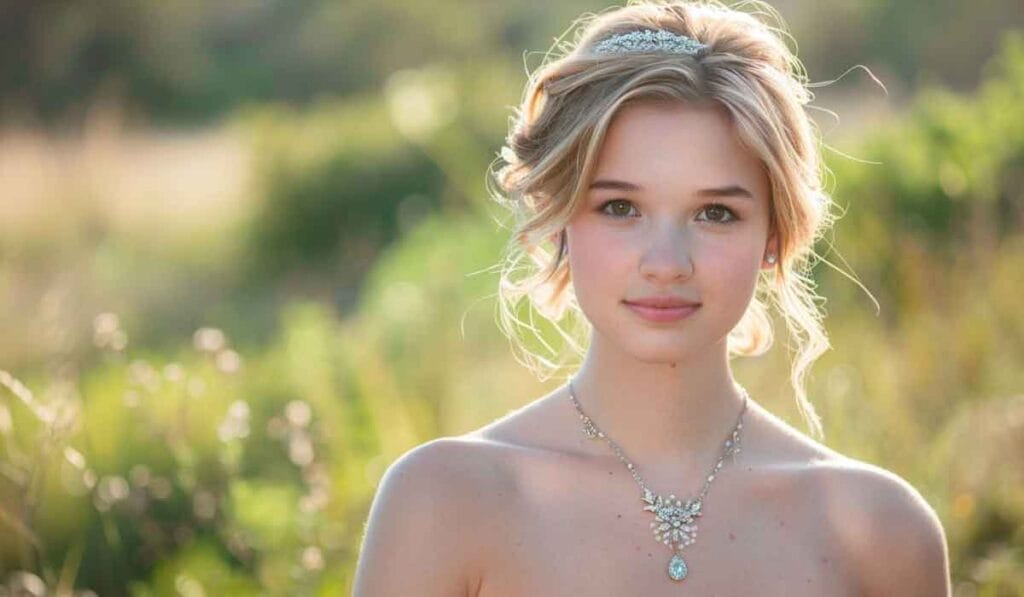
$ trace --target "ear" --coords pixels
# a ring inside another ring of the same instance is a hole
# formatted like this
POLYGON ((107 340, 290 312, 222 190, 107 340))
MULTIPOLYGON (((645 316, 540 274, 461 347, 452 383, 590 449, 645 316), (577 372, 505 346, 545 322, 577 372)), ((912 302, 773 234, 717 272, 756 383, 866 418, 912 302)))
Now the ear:
POLYGON ((560 237, 566 232, 564 228, 558 232, 553 233, 549 235, 548 239, 557 249, 560 244, 560 237))

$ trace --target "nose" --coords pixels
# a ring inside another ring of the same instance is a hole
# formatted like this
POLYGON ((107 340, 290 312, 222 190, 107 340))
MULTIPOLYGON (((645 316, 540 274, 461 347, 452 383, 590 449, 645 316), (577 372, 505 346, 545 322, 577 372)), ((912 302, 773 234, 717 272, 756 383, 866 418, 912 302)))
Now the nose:
POLYGON ((691 255, 690 241, 686 233, 673 224, 667 224, 650 231, 649 239, 639 265, 641 275, 653 283, 668 283, 686 279, 693 275, 694 267, 691 255))

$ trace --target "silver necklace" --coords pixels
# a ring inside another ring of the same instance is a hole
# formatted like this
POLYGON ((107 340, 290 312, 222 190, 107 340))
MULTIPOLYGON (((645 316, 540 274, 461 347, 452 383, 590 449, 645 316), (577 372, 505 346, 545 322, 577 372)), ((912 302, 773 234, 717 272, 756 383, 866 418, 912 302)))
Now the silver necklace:
POLYGON ((726 457, 741 452, 740 441, 743 415, 746 411, 749 394, 745 388, 738 386, 743 398, 743 403, 735 425, 729 437, 724 443, 722 454, 705 480, 701 490, 696 498, 684 501, 671 494, 666 498, 651 491, 635 466, 623 453, 620 447, 603 433, 584 412, 576 397, 571 379, 568 384, 570 398, 583 423, 583 432, 589 439, 605 439, 621 462, 625 464, 643 493, 644 511, 655 512, 655 519, 650 525, 655 539, 672 548, 673 555, 668 564, 667 571, 670 578, 675 581, 682 581, 688 575, 688 568, 680 553, 686 547, 696 542, 697 532, 695 519, 701 515, 701 509, 710 485, 721 468, 726 457))

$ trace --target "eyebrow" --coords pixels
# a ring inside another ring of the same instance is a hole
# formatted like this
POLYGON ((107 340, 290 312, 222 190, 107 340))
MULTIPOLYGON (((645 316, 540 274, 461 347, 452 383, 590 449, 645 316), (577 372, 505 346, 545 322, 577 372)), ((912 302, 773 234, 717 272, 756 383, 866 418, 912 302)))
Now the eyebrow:
MULTIPOLYGON (((726 186, 701 189, 696 192, 697 196, 714 197, 736 197, 754 200, 754 196, 750 191, 740 185, 732 184, 726 186)), ((637 191, 642 190, 642 186, 626 181, 607 179, 593 181, 589 186, 589 190, 594 190, 603 189, 625 191, 637 191)))

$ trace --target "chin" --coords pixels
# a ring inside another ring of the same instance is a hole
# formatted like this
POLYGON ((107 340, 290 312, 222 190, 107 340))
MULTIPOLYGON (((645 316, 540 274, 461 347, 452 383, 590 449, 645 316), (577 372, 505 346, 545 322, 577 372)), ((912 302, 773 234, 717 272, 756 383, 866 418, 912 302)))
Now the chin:
POLYGON ((662 343, 647 343, 641 342, 631 346, 627 345, 622 347, 624 351, 629 354, 638 361, 647 364, 669 364, 679 362, 685 360, 695 352, 684 343, 669 345, 662 343))
POLYGON ((672 330, 630 329, 616 329, 603 333, 603 342, 614 346, 614 351, 646 364, 668 364, 685 360, 696 352, 707 348, 703 343, 695 342, 693 330, 672 330))

